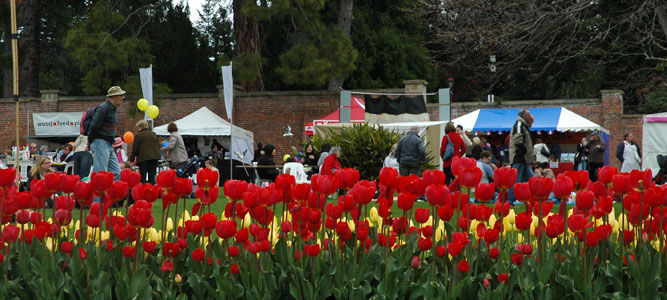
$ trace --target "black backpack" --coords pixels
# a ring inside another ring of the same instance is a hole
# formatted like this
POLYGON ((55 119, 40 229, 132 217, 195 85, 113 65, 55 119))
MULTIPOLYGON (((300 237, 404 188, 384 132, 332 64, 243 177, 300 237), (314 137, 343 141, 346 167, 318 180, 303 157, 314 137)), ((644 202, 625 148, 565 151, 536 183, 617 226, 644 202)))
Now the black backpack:
POLYGON ((89 127, 93 117, 96 111, 99 106, 95 107, 89 108, 87 110, 83 112, 82 118, 80 124, 80 134, 83 135, 87 136, 89 133, 89 127))

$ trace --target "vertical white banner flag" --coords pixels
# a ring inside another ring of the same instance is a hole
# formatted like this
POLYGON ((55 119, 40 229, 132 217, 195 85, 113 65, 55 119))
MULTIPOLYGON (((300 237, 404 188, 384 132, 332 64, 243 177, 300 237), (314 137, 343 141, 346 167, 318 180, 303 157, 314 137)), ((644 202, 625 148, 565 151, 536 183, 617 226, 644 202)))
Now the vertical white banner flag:
POLYGON ((222 69, 223 84, 224 92, 224 99, 226 111, 229 120, 232 120, 233 98, 233 87, 232 66, 231 62, 229 66, 223 66, 222 69))
MULTIPOLYGON (((153 99, 152 76, 152 64, 147 68, 140 68, 139 70, 140 76, 140 80, 142 91, 143 98, 147 99, 149 106, 153 104, 153 99)), ((144 120, 150 120, 152 119, 145 114, 144 120)))

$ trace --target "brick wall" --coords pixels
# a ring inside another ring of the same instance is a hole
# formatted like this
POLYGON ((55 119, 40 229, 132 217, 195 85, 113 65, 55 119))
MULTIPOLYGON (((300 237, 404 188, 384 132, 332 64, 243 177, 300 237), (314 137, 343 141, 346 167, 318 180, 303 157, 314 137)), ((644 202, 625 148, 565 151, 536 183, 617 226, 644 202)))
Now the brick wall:
MULTIPOLYGON (((290 147, 303 140, 304 125, 324 116, 338 108, 339 97, 337 92, 323 91, 301 92, 302 91, 288 92, 236 93, 234 108, 234 124, 254 133, 255 140, 265 144, 272 143, 277 147, 279 153, 291 152, 290 147), (283 137, 283 128, 291 125, 293 137, 283 137)), ((27 143, 27 135, 35 135, 31 117, 27 126, 29 113, 59 112, 80 112, 104 102, 104 97, 99 96, 87 97, 74 97, 58 96, 56 101, 48 101, 46 96, 40 98, 26 98, 20 100, 19 127, 20 145, 27 143)), ((156 127, 183 117, 204 106, 227 120, 224 102, 217 94, 182 94, 158 97, 160 102, 160 113, 155 122, 156 127)), ((15 102, 3 98, 0 102, 0 111, 6 112, 0 119, 0 149, 10 149, 15 143, 15 102)), ((117 131, 119 135, 126 131, 134 131, 134 124, 143 118, 143 112, 138 112, 133 116, 128 115, 128 111, 135 108, 137 97, 128 95, 117 111, 119 125, 117 131)))
MULTIPOLYGON (((290 147, 304 140, 303 125, 330 113, 338 108, 339 96, 337 92, 325 91, 292 91, 288 92, 236 93, 234 108, 234 124, 254 133, 256 141, 275 144, 280 154, 291 152, 290 147), (283 128, 288 125, 292 126, 293 137, 283 137, 283 128)), ((610 160, 612 164, 620 167, 614 157, 616 145, 620 143, 625 132, 632 132, 640 146, 642 133, 641 115, 623 115, 622 107, 623 97, 622 92, 617 90, 601 90, 601 97, 596 99, 537 100, 469 103, 452 103, 452 117, 455 118, 480 108, 503 108, 563 106, 584 117, 610 130, 610 160)), ((105 101, 103 96, 73 97, 44 94, 41 98, 22 98, 20 102, 20 144, 26 144, 29 127, 30 135, 35 134, 31 118, 28 126, 28 113, 57 112, 79 112, 105 101)), ((157 96, 160 102, 160 115, 155 122, 157 126, 179 119, 201 107, 205 106, 215 113, 227 120, 223 100, 219 94, 186 94, 157 96)), ((0 149, 9 149, 15 142, 15 102, 4 98, 0 103, 0 110, 5 113, 0 119, 0 149)), ((135 108, 137 96, 128 96, 118 111, 118 134, 134 129, 134 124, 143 117, 143 113, 137 112, 134 117, 129 116, 128 111, 135 108)), ((438 120, 438 104, 427 104, 431 120, 438 120)))

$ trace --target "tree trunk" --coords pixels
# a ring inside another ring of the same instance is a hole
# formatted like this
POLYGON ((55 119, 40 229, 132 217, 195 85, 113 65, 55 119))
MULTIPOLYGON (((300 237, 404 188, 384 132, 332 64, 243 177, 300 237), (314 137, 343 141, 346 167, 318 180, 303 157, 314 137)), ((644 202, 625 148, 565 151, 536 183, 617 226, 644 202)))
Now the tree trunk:
MULTIPOLYGON (((340 0, 340 7, 338 19, 338 25, 345 35, 349 36, 350 35, 352 19, 353 5, 354 0, 340 0)), ((344 82, 344 78, 333 78, 329 80, 328 90, 332 90, 336 91, 342 88, 344 82)))
POLYGON ((660 24, 664 34, 667 38, 667 6, 664 5, 656 7, 656 11, 658 18, 660 24))
POLYGON ((23 0, 21 3, 23 7, 23 28, 19 42, 19 81, 20 87, 19 92, 21 96, 39 96, 39 77, 40 55, 39 49, 40 21, 40 9, 39 0, 23 0))
MULTIPOLYGON (((261 57, 260 48, 260 43, 259 24, 256 18, 246 15, 242 10, 247 0, 233 0, 233 26, 234 36, 236 43, 236 53, 239 57, 241 55, 261 57)), ((245 91, 260 91, 264 90, 263 81, 261 71, 261 62, 259 66, 259 71, 254 81, 248 82, 242 84, 245 91)), ((235 66, 239 68, 244 66, 235 66)))

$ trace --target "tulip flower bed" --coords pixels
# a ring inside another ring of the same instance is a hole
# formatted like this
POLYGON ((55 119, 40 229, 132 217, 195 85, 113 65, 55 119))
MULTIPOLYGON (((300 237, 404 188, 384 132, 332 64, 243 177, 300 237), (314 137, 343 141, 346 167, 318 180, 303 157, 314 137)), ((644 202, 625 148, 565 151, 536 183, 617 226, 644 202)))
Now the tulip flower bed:
POLYGON ((570 298, 579 299, 656 299, 665 297, 664 238, 667 190, 653 185, 650 170, 623 174, 610 167, 601 168, 598 182, 589 182, 587 172, 571 172, 559 175, 555 181, 539 177, 515 185, 517 170, 503 168, 496 170, 494 184, 479 183, 481 175, 473 160, 456 158, 451 168, 458 179, 446 187, 442 171, 425 171, 422 177, 399 177, 394 169, 381 169, 378 182, 359 180, 359 171, 343 168, 333 176, 313 176, 311 184, 297 184, 291 175, 280 175, 270 187, 262 188, 236 180, 226 181, 223 194, 230 199, 223 212, 211 211, 211 205, 218 201, 217 173, 204 168, 197 173, 196 204, 187 208, 183 197, 192 191, 192 181, 175 177, 173 170, 159 173, 156 186, 138 183, 138 174, 125 169, 117 183, 108 172, 93 173, 90 182, 80 182, 77 177, 53 173, 31 183, 31 192, 18 192, 13 184, 15 169, 0 170, 0 208, 3 248, 0 252, 0 298, 41 299, 231 299, 288 298, 305 299, 458 299, 570 298), (505 199, 511 186, 524 211, 516 213, 505 199), (109 209, 130 195, 137 202, 126 209, 109 209), (43 221, 46 201, 54 201, 54 217, 43 221), (545 201, 551 192, 564 203, 553 213, 554 203, 545 201), (428 208, 415 208, 415 199, 425 194, 428 208), (613 199, 616 194, 623 199, 621 211, 614 211, 613 199), (501 191, 495 205, 483 205, 493 197, 496 187, 501 191), (574 209, 564 205, 573 192, 576 196, 574 209), (154 202, 161 201, 162 211, 154 213, 154 202), (78 211, 80 222, 72 222, 72 211, 78 211), (156 229, 155 216, 164 221, 156 229), (468 203, 473 196, 479 204, 468 203))

